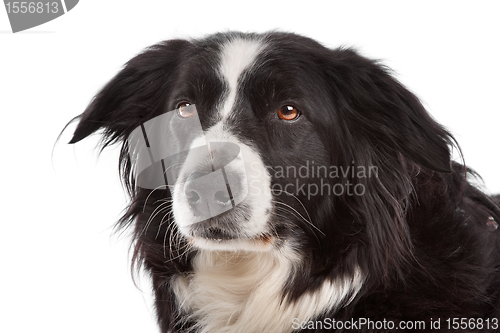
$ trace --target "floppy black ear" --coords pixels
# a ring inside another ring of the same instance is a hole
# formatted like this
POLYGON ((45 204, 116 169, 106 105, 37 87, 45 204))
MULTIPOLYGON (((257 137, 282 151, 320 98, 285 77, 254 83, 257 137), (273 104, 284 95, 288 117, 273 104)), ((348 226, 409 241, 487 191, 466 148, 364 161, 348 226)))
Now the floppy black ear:
POLYGON ((71 140, 69 143, 75 143, 85 138, 103 127, 107 145, 113 142, 134 129, 135 125, 156 110, 161 110, 166 99, 165 95, 169 90, 181 53, 191 44, 184 40, 170 40, 150 47, 142 53, 130 60, 118 74, 97 94, 84 112, 79 116, 80 120, 71 140))
POLYGON ((347 121, 354 135, 367 139, 376 149, 384 151, 385 156, 390 156, 392 151, 402 155, 420 165, 432 170, 442 172, 451 172, 450 147, 455 141, 451 135, 430 116, 416 96, 409 91, 391 75, 389 70, 374 61, 367 59, 348 49, 333 51, 333 59, 328 67, 329 80, 333 80, 333 92, 339 115, 338 121, 343 122, 347 121))

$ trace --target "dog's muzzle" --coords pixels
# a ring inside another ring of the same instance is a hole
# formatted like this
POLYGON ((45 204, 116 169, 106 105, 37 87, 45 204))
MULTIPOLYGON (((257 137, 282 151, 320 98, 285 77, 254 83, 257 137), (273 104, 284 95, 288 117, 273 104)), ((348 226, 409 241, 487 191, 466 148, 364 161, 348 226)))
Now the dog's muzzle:
POLYGON ((182 173, 187 175, 181 187, 183 191, 193 215, 197 217, 198 222, 215 217, 228 211, 234 208, 243 201, 247 194, 247 180, 243 163, 238 145, 226 142, 210 142, 208 145, 192 149, 185 162, 182 173))

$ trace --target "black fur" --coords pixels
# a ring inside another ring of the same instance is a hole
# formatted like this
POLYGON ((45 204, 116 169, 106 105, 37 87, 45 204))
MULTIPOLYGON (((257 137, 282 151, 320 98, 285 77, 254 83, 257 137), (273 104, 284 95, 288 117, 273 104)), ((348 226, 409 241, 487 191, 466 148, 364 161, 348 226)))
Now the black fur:
MULTIPOLYGON (((229 33, 192 41, 172 40, 153 46, 128 62, 122 71, 103 88, 81 116, 71 144, 77 142, 98 130, 103 129, 103 147, 118 142, 123 143, 119 170, 131 198, 130 206, 118 224, 122 228, 134 228, 134 261, 151 274, 156 298, 157 315, 162 332, 181 332, 193 323, 183 322, 168 281, 173 275, 191 272, 191 261, 197 250, 184 251, 186 243, 169 225, 174 222, 161 223, 166 214, 157 214, 146 229, 146 223, 165 198, 171 198, 168 190, 151 191, 136 187, 126 144, 127 136, 141 123, 175 107, 182 100, 195 101, 203 128, 208 128, 218 120, 216 115, 219 99, 227 90, 215 73, 218 64, 216 56, 222 42, 234 38, 262 38, 269 46, 258 60, 256 69, 245 77, 231 124, 232 132, 256 147, 267 166, 304 165, 308 160, 320 165, 345 166, 377 166, 377 177, 361 178, 351 176, 326 180, 332 184, 361 184, 366 191, 364 195, 297 196, 305 207, 289 196, 275 192, 275 198, 303 213, 306 209, 319 232, 305 223, 295 214, 273 209, 273 226, 279 239, 292 238, 299 242, 304 264, 284 288, 283 293, 293 299, 318 288, 324 280, 351 273, 357 265, 368 275, 363 287, 350 304, 323 316, 336 319, 367 318, 374 320, 425 320, 441 318, 442 329, 447 318, 500 318, 500 232, 487 223, 492 218, 500 223, 499 197, 491 199, 467 182, 476 175, 463 165, 450 160, 450 147, 458 147, 450 134, 431 118, 417 98, 397 81, 387 68, 348 49, 330 50, 307 38, 288 33, 271 33, 264 35, 229 33), (302 111, 303 119, 292 126, 280 122, 274 117, 276 110, 286 104, 294 104, 302 111), (172 237, 180 240, 179 247, 170 248, 163 243, 172 237)), ((295 179, 274 177, 273 184, 295 182, 295 179)), ((300 332, 320 332, 324 330, 305 329, 300 332)))

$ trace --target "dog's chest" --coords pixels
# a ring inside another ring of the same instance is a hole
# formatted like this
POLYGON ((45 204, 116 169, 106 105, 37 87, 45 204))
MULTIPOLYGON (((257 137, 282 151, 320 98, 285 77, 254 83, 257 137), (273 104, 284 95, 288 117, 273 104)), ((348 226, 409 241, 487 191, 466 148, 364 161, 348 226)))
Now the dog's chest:
POLYGON ((324 282, 323 286, 314 292, 305 294, 291 303, 283 293, 283 288, 294 268, 291 260, 287 256, 268 253, 248 253, 240 255, 232 253, 201 252, 197 255, 194 264, 195 273, 188 276, 177 277, 173 279, 172 288, 182 309, 189 314, 189 319, 197 323, 197 332, 208 333, 208 332, 261 333, 265 332, 284 333, 293 331, 292 326, 293 322, 307 320, 339 305, 352 291, 352 285, 346 281, 324 282))
POLYGON ((195 273, 188 276, 175 278, 173 285, 174 292, 181 306, 197 324, 199 331, 204 332, 288 332, 290 325, 285 328, 281 326, 284 308, 281 304, 283 286, 290 273, 291 263, 285 259, 261 253, 248 253, 240 255, 229 253, 202 252, 197 255, 194 265, 195 273))

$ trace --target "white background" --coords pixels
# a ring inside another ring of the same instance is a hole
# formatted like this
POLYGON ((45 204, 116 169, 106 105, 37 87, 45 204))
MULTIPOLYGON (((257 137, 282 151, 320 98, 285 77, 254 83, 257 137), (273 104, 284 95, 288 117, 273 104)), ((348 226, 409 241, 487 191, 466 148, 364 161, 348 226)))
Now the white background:
POLYGON ((222 30, 263 31, 276 29, 304 34, 332 47, 341 45, 354 46, 367 56, 381 59, 398 73, 398 78, 421 98, 433 116, 451 130, 461 145, 467 163, 481 173, 490 192, 500 192, 499 115, 500 74, 499 9, 496 1, 296 1, 111 1, 83 0, 71 11, 58 19, 22 33, 12 35, 5 10, 0 7, 0 137, 3 148, 1 168, 0 295, 0 332, 157 332, 146 282, 139 283, 142 292, 134 286, 130 275, 127 236, 113 236, 112 227, 125 206, 125 198, 117 174, 117 150, 107 150, 98 157, 95 137, 73 146, 66 145, 75 126, 70 127, 52 152, 58 134, 70 119, 82 112, 92 97, 120 68, 125 62, 145 47, 161 40, 176 37, 197 37, 222 30))

